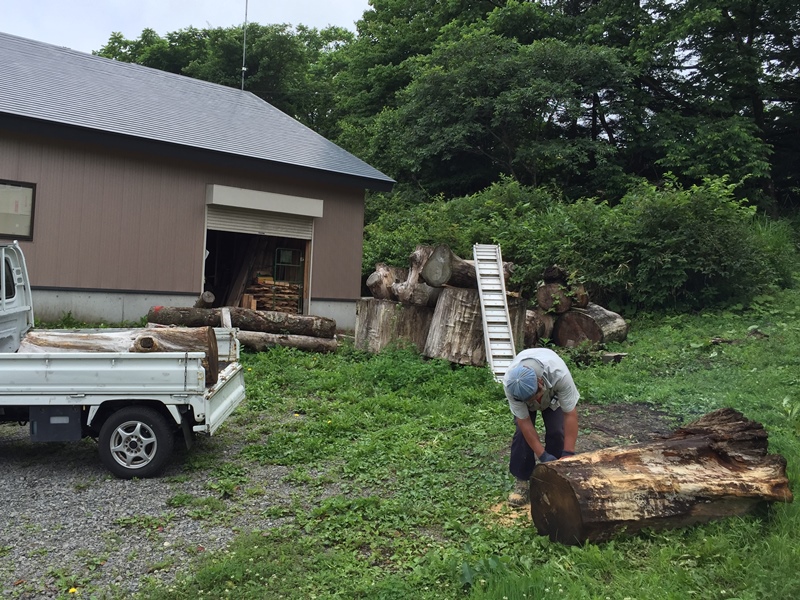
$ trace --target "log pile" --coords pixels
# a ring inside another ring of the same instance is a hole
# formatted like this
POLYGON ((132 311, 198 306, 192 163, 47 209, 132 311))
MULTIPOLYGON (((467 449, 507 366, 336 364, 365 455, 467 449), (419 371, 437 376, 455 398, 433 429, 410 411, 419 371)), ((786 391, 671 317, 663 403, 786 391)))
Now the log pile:
MULTIPOLYGON (((486 360, 482 320, 474 263, 456 256, 447 245, 430 246, 418 245, 409 257, 409 267, 391 266, 379 262, 365 283, 373 296, 362 298, 357 302, 355 337, 356 347, 371 352, 378 352, 394 342, 410 343, 427 358, 440 358, 456 364, 483 366, 486 360)), ((514 338, 521 347, 525 325, 525 301, 516 294, 509 294, 507 298, 514 338)), ((514 266, 509 263, 504 263, 504 275, 508 278, 514 266)))
POLYGON ((334 319, 310 315, 301 315, 287 312, 254 310, 240 307, 208 308, 155 306, 150 309, 147 316, 148 323, 184 327, 216 327, 229 326, 239 329, 238 340, 246 347, 259 351, 275 346, 283 346, 318 352, 328 352, 335 351, 339 345, 336 339, 336 323, 334 319), (229 315, 230 323, 222 323, 225 315, 229 315))
POLYGON ((607 540, 622 531, 632 533, 645 529, 662 529, 682 527, 725 517, 743 515, 768 502, 792 502, 784 456, 767 454, 767 433, 761 424, 749 420, 737 411, 728 408, 715 411, 679 429, 662 440, 604 449, 538 465, 531 480, 531 514, 538 533, 560 543, 571 544, 607 540))
POLYGON ((591 302, 583 284, 570 283, 568 273, 556 264, 544 269, 542 282, 537 289, 535 309, 527 311, 525 331, 525 347, 533 347, 539 344, 540 340, 549 339, 557 346, 566 347, 575 347, 586 344, 594 346, 616 341, 623 341, 627 338, 628 325, 620 315, 591 302))

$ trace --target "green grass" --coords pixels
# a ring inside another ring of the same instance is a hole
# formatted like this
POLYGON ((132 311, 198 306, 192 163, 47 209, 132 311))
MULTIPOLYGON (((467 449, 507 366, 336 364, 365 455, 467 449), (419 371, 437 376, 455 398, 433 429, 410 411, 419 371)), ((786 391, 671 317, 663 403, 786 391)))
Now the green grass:
MULTIPOLYGON (((287 480, 306 491, 273 513, 287 518, 281 527, 244 533, 226 553, 198 557, 196 567, 169 587, 147 586, 144 598, 461 598, 490 599, 547 598, 615 600, 800 598, 800 508, 797 504, 775 505, 762 513, 679 530, 619 537, 611 542, 571 547, 551 543, 524 520, 505 522, 489 510, 506 498, 512 483, 505 464, 513 424, 500 388, 486 369, 455 367, 446 362, 425 360, 406 348, 369 356, 348 346, 331 355, 310 354, 284 348, 245 356, 248 398, 235 420, 248 434, 238 462, 288 466, 287 480)), ((797 488, 800 460, 800 291, 791 290, 758 299, 751 307, 691 315, 640 315, 632 319, 629 340, 610 349, 629 354, 620 364, 584 363, 577 353, 565 353, 585 403, 648 402, 686 422, 719 407, 732 406, 767 427, 771 451, 785 455, 792 487, 797 488)), ((247 496, 250 483, 240 466, 218 466, 211 488, 224 498, 247 496)), ((174 504, 191 503, 190 498, 174 497, 174 504)))

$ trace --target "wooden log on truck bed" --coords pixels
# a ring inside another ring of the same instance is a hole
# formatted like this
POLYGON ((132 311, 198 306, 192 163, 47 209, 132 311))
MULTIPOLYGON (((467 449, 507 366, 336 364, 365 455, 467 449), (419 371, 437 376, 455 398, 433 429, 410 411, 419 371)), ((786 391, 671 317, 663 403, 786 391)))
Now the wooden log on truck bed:
POLYGON ((29 352, 41 353, 46 352, 134 352, 138 353, 161 352, 204 352, 206 356, 203 360, 207 384, 217 383, 219 368, 217 340, 212 327, 177 327, 175 328, 104 330, 87 331, 83 330, 33 330, 28 332, 22 340, 18 351, 22 353, 29 352))
POLYGON ((305 351, 323 353, 334 352, 338 347, 338 341, 334 339, 322 338, 300 335, 276 334, 252 331, 239 331, 237 337, 242 345, 256 351, 263 351, 269 348, 277 346, 282 346, 294 348, 305 351))
MULTIPOLYGON (((276 311, 259 311, 237 307, 230 307, 231 326, 241 330, 267 333, 301 335, 331 339, 335 336, 336 324, 335 320, 324 317, 308 315, 301 315, 276 311)), ((207 309, 187 307, 151 307, 147 317, 148 322, 167 325, 177 325, 189 327, 203 326, 221 327, 221 308, 207 309)))
POLYGON ((631 534, 646 528, 659 529, 682 527, 725 517, 745 515, 765 502, 793 500, 786 474, 786 461, 781 455, 767 455, 767 434, 762 425, 747 419, 737 411, 728 408, 715 411, 684 427, 662 440, 622 447, 614 447, 538 465, 531 480, 531 514, 538 533, 565 544, 580 544, 586 541, 603 541, 623 530, 631 534))

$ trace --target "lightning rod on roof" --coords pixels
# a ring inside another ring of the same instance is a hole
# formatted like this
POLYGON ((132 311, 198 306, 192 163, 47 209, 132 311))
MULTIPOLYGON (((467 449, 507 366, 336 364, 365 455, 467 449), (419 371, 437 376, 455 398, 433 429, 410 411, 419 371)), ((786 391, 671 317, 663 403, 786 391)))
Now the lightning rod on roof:
POLYGON ((245 16, 243 30, 243 52, 242 57, 241 80, 241 89, 243 92, 244 86, 245 73, 247 69, 245 63, 246 55, 246 42, 247 22, 248 4, 248 0, 245 0, 245 16))

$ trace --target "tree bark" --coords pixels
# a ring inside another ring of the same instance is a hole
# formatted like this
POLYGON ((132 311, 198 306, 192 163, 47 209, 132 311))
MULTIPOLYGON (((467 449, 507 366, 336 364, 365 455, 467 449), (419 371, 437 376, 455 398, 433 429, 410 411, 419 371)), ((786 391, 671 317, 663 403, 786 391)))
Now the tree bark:
POLYGON ((404 305, 398 302, 368 298, 362 298, 356 302, 355 347, 373 353, 379 352, 391 344, 399 341, 413 344, 421 353, 424 349, 434 311, 431 307, 416 305, 404 305))
POLYGON ((557 317, 553 330, 553 339, 556 345, 563 347, 574 347, 586 342, 593 345, 626 340, 628 326, 624 319, 618 314, 590 302, 585 309, 573 309, 557 317))
POLYGON ((138 353, 161 352, 205 352, 203 363, 206 374, 206 384, 216 383, 219 370, 218 351, 216 337, 212 327, 183 327, 177 328, 77 331, 60 330, 34 330, 27 333, 21 342, 19 352, 131 352, 138 353))
MULTIPOLYGON (((325 317, 287 313, 275 311, 257 311, 243 308, 229 307, 232 327, 247 331, 258 331, 266 333, 301 335, 333 339, 336 329, 336 321, 325 317)), ((221 326, 221 309, 204 309, 189 307, 169 307, 157 306, 150 309, 147 316, 148 322, 169 325, 178 325, 188 327, 208 326, 215 327, 221 326)))
MULTIPOLYGON (((474 261, 463 259, 454 254, 447 245, 437 245, 432 251, 420 272, 421 278, 429 285, 433 287, 440 287, 447 285, 452 287, 473 288, 477 289, 477 281, 474 261)), ((507 281, 513 269, 513 263, 503 262, 503 269, 504 278, 507 281)))
POLYGON ((553 312, 557 314, 562 314, 568 311, 572 306, 572 298, 569 296, 567 287, 563 284, 557 283, 543 283, 537 289, 537 305, 543 312, 553 312))
POLYGON ((406 268, 388 266, 384 263, 376 263, 375 270, 366 280, 366 284, 375 299, 393 300, 397 300, 397 296, 392 288, 393 284, 401 283, 407 279, 409 274, 406 268))
POLYGON ((338 347, 338 341, 334 339, 314 337, 302 335, 280 334, 268 333, 257 331, 239 331, 237 337, 242 345, 255 351, 262 351, 277 346, 282 346, 294 348, 305 351, 323 353, 327 353, 336 351, 338 347))
POLYGON ((531 480, 531 514, 538 533, 563 544, 581 544, 586 541, 604 541, 624 530, 630 534, 646 528, 661 529, 681 527, 725 517, 747 514, 764 502, 793 500, 786 474, 786 461, 781 455, 767 455, 767 434, 761 424, 748 420, 738 411, 726 408, 710 413, 661 440, 627 446, 614 447, 538 465, 531 480))

